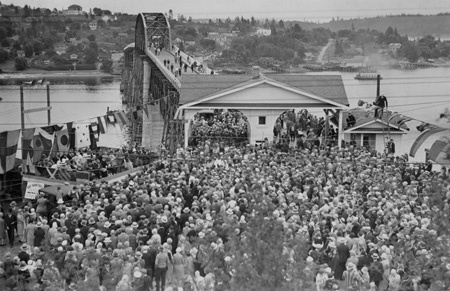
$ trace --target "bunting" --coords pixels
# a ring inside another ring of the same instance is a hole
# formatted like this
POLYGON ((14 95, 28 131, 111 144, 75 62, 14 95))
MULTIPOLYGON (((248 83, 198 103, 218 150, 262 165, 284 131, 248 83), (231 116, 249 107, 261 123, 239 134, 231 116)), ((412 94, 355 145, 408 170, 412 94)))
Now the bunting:
POLYGON ((98 122, 99 131, 101 134, 105 134, 106 132, 107 127, 106 122, 106 115, 104 116, 97 117, 97 124, 98 122))
POLYGON ((410 150, 409 156, 414 157, 416 153, 419 148, 425 141, 427 139, 432 135, 445 131, 449 130, 447 129, 438 127, 438 128, 431 129, 426 131, 419 135, 419 136, 414 142, 410 150))
POLYGON ((70 148, 70 139, 69 135, 68 126, 66 123, 60 130, 55 132, 55 139, 54 148, 56 148, 56 152, 61 153, 65 153, 69 152, 70 148))
POLYGON ((416 127, 416 128, 418 131, 423 132, 426 130, 434 129, 438 128, 438 126, 423 122, 421 122, 423 123, 416 127))
POLYGON ((35 172, 35 168, 33 164, 33 137, 35 130, 34 128, 28 128, 30 129, 26 129, 22 130, 22 142, 21 147, 22 157, 21 155, 22 163, 22 172, 25 173, 30 173, 34 174, 35 172))
POLYGON ((15 164, 15 159, 20 132, 20 130, 13 131, 8 131, 0 133, 0 174, 3 174, 13 169, 15 164))
POLYGON ((35 164, 40 160, 43 155, 50 156, 54 140, 55 134, 55 129, 52 125, 40 128, 36 128, 33 137, 33 164, 35 164))
POLYGON ((75 129, 75 148, 79 149, 82 148, 90 147, 91 142, 90 141, 90 137, 89 126, 90 124, 88 120, 84 121, 78 122, 73 122, 73 126, 75 129))

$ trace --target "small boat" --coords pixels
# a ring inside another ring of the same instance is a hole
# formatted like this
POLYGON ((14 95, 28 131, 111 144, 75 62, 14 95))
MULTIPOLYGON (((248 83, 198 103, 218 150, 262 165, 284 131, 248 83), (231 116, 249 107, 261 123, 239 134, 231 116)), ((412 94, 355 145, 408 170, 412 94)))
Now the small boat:
MULTIPOLYGON (((377 73, 358 73, 354 78, 354 79, 361 80, 377 80, 379 74, 377 73)), ((382 79, 382 77, 379 78, 382 79)))

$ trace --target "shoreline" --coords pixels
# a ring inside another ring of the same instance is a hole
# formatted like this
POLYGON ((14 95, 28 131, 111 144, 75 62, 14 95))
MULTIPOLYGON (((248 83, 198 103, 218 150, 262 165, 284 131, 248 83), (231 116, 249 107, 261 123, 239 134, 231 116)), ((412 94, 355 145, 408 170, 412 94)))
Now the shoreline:
POLYGON ((109 78, 113 78, 121 75, 115 75, 98 71, 91 71, 87 70, 83 71, 52 71, 30 70, 30 71, 7 73, 0 74, 0 80, 23 80, 45 78, 57 79, 60 78, 86 78, 90 77, 109 78))

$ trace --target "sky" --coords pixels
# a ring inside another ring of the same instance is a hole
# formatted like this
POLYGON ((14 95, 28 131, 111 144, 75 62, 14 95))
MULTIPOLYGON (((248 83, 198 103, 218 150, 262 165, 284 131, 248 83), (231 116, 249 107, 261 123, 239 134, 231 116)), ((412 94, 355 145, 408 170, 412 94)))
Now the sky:
POLYGON ((237 16, 243 16, 247 18, 253 16, 259 19, 271 18, 289 20, 300 20, 325 22, 338 17, 346 19, 351 18, 379 16, 394 14, 434 14, 442 12, 450 12, 450 0, 320 0, 0 0, 2 4, 12 4, 21 6, 28 5, 32 7, 56 8, 62 10, 73 4, 80 5, 86 13, 91 9, 96 7, 113 12, 136 14, 140 12, 167 12, 172 8, 174 16, 181 14, 187 17, 212 19, 229 17, 233 19, 237 16))

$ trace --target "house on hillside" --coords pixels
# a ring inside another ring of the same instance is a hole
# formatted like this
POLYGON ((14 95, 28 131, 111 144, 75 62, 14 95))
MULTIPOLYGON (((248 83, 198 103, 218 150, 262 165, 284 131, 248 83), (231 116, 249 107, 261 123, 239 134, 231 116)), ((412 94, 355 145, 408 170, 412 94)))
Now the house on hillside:
POLYGON ((218 44, 220 45, 224 45, 227 39, 227 37, 220 33, 214 32, 210 32, 206 38, 206 39, 213 40, 218 44))
POLYGON ((113 20, 113 16, 111 15, 102 15, 101 18, 105 23, 109 23, 108 22, 113 20))
POLYGON ((67 48, 67 46, 63 44, 56 44, 58 45, 54 45, 54 49, 58 55, 60 55, 64 53, 65 53, 65 52, 67 48))
POLYGON ((269 29, 257 28, 256 35, 260 37, 263 36, 270 36, 271 34, 271 30, 269 29))
POLYGON ((74 4, 74 5, 69 6, 67 10, 63 10, 63 14, 66 15, 81 15, 83 14, 82 7, 78 5, 74 4))
POLYGON ((78 61, 79 57, 77 54, 71 54, 70 56, 70 60, 73 61, 78 61))
POLYGON ((25 57, 25 53, 24 50, 17 50, 17 56, 20 57, 25 57))
POLYGON ((103 51, 99 52, 99 53, 98 57, 100 61, 109 60, 113 59, 112 58, 112 54, 110 52, 106 52, 103 51))
POLYGON ((89 28, 92 30, 96 30, 98 26, 98 24, 96 20, 92 20, 94 21, 89 22, 89 28))
MULTIPOLYGON (((394 116, 392 112, 385 111, 382 118, 374 118, 374 111, 369 112, 360 108, 354 108, 343 112, 343 125, 344 141, 358 146, 362 146, 380 152, 384 152, 387 143, 391 138, 394 142, 396 148, 401 148, 402 144, 403 135, 408 133, 409 129, 405 124, 401 123, 401 116, 394 116), (347 123, 347 119, 350 114, 354 116, 356 121, 354 125, 352 126, 347 123)), ((338 124, 338 118, 331 118, 330 120, 337 128, 338 124)))
POLYGON ((398 51, 401 47, 401 44, 399 43, 390 43, 388 47, 389 53, 390 53, 394 56, 397 56, 398 52, 398 51))

